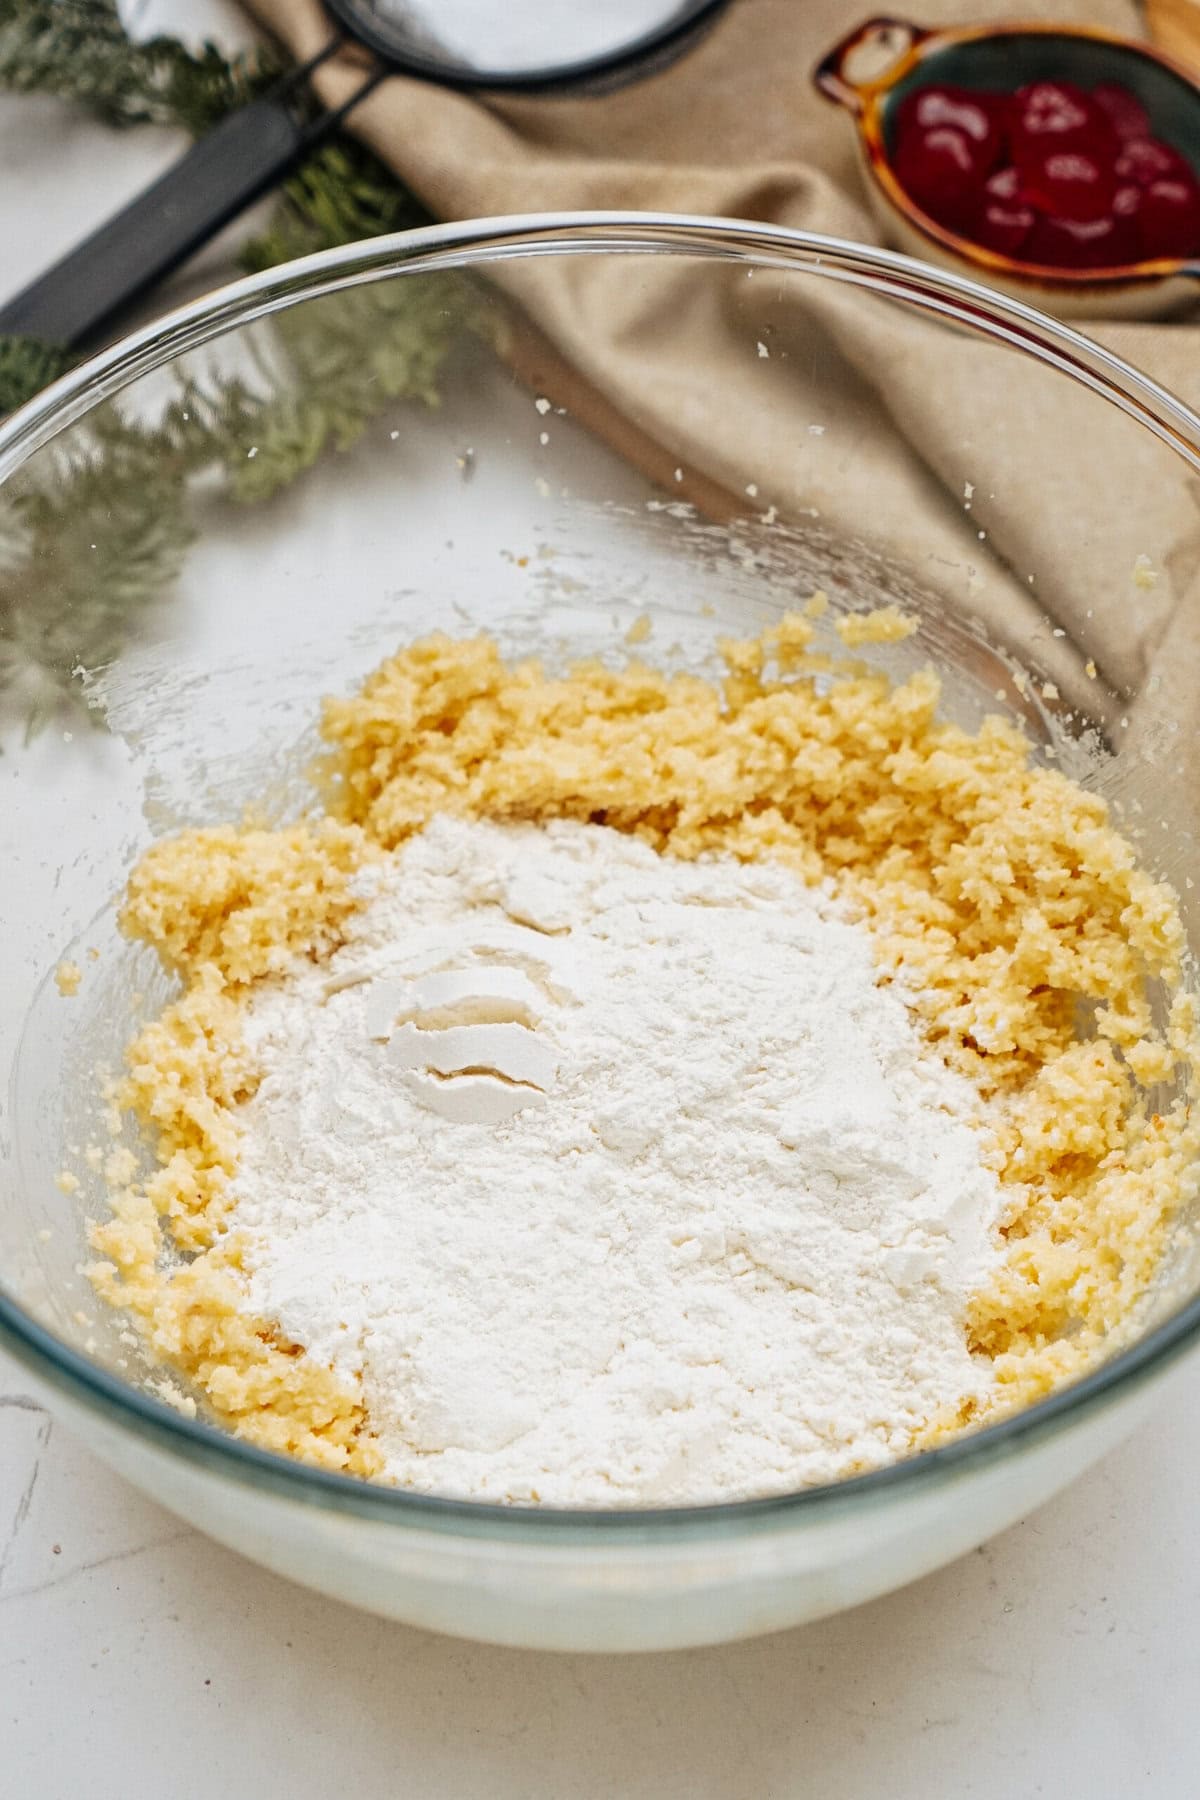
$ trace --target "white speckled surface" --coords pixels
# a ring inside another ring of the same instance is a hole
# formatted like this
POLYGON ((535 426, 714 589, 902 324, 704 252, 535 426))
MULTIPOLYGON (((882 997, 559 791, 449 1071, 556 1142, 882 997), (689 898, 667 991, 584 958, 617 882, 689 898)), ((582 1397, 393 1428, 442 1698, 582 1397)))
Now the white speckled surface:
MULTIPOLYGON (((1195 1794, 1194 1711, 1200 1684, 1200 1561, 1195 1554, 1195 1494, 1200 1487, 1200 1371, 1176 1376, 1168 1407, 1129 1445, 1056 1502, 986 1548, 905 1592, 819 1625, 744 1645, 636 1659, 523 1654, 440 1639, 361 1616, 259 1572, 150 1505, 85 1453, 31 1397, 22 1370, 0 1356, 0 1794, 52 1800, 139 1800, 159 1791, 177 1800, 346 1794, 365 1800, 412 1794, 423 1800, 817 1800, 1005 1800, 1040 1794, 1169 1799, 1195 1794)), ((109 134, 49 102, 3 100, 0 105, 6 288, 13 289, 93 218, 162 166, 173 147, 168 133, 109 134)), ((198 0, 159 1, 156 17, 200 20, 198 0)))
POLYGON ((766 1800, 1016 1800, 1036 1794, 1167 1800, 1195 1794, 1194 1703, 1200 1676, 1200 1570, 1195 1553, 1194 1495, 1200 1476, 1200 1427, 1193 1374, 1176 1391, 1176 1417, 1163 1416, 1062 1498, 981 1551, 901 1593, 821 1624, 741 1645, 641 1658, 538 1655, 454 1642, 365 1617, 271 1577, 183 1527, 108 1473, 38 1410, 23 1405, 21 1372, 0 1361, 0 1791, 50 1800, 137 1800, 159 1791, 178 1800, 298 1800, 340 1792, 368 1800, 766 1800))

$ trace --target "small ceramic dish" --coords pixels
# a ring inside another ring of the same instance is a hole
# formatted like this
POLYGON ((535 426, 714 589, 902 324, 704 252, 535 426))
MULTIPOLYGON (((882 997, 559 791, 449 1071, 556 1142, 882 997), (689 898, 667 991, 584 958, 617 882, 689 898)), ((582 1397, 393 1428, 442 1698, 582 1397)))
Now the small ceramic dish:
POLYGON ((1117 84, 1130 91, 1148 112, 1156 134, 1197 170, 1200 141, 1200 86, 1182 67, 1146 44, 1098 29, 1024 22, 934 30, 891 17, 870 17, 831 48, 812 74, 818 91, 852 115, 872 206, 890 241, 907 252, 978 277, 1012 295, 1064 316, 1150 318, 1177 311, 1197 299, 1200 258, 1163 257, 1109 268, 1074 269, 1040 266, 983 246, 931 218, 902 187, 893 168, 898 111, 908 97, 932 85, 1010 92, 1036 80, 1067 81, 1090 91, 1103 82, 1117 84))

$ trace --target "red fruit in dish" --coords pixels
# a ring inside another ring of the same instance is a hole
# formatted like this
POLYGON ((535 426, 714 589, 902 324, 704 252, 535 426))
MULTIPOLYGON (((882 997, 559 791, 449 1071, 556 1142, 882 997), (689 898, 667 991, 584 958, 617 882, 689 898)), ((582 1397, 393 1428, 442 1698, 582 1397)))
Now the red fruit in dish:
POLYGON ((1015 256, 1028 237, 1036 220, 1036 214, 1025 198, 1017 169, 1011 165, 995 172, 985 184, 979 213, 971 222, 969 234, 974 241, 1003 254, 1015 256))
POLYGON ((1117 183, 1112 165, 1080 150, 1053 150, 1025 164, 1022 170, 1023 185, 1030 199, 1037 208, 1058 217, 1080 220, 1097 219, 1109 212, 1117 183))
POLYGON ((1034 81, 1011 94, 932 86, 905 99, 899 112, 892 166, 899 183, 929 216, 987 248, 1045 268, 1083 270, 1124 267, 1148 257, 1200 257, 1200 177, 1180 153, 1151 134, 1150 118, 1136 94, 1117 82, 1103 83, 1090 93, 1067 81, 1034 81))
POLYGON ((1149 116, 1142 104, 1128 88, 1116 83, 1101 83, 1092 90, 1092 100, 1104 111, 1118 139, 1123 140, 1151 137, 1151 126, 1149 116))
POLYGON ((1125 184, 1118 187, 1114 195, 1111 209, 1115 219, 1124 222, 1126 227, 1132 231, 1137 250, 1138 260, 1141 256, 1140 216, 1144 190, 1132 184, 1125 184))
POLYGON ((1081 89, 1067 82, 1041 81, 1019 88, 1013 98, 1010 119, 1010 136, 1013 159, 1021 168, 1039 161, 1050 152, 1078 151, 1102 162, 1111 161, 1119 141, 1105 110, 1081 89))
POLYGON ((959 129, 948 126, 939 126, 923 131, 912 131, 899 139, 893 165, 896 176, 902 187, 923 209, 940 222, 953 225, 962 218, 969 202, 979 184, 979 175, 971 143, 959 129))
POLYGON ((1024 261, 1052 268, 1080 269, 1124 266, 1139 259, 1133 220, 1109 214, 1097 220, 1076 220, 1043 215, 1038 217, 1021 253, 1024 261))
POLYGON ((931 86, 909 96, 902 105, 898 119, 897 134, 899 138, 945 126, 960 131, 972 147, 973 159, 981 174, 988 173, 998 160, 1002 146, 1005 105, 1005 96, 956 88, 931 86))
POLYGON ((1128 182, 1145 187, 1160 179, 1187 177, 1192 173, 1183 158, 1167 144, 1151 137, 1128 140, 1122 145, 1113 167, 1118 183, 1128 182))
POLYGON ((1149 258, 1186 256, 1200 252, 1200 188, 1194 179, 1179 179, 1171 177, 1155 181, 1142 191, 1138 222, 1143 256, 1149 258))

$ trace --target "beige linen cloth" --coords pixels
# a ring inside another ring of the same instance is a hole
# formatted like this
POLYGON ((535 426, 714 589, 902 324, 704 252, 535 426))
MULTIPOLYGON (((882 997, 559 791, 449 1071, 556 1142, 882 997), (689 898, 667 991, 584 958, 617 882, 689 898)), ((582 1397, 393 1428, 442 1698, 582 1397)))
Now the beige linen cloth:
MULTIPOLYGON (((677 465, 686 478, 675 490, 720 517, 749 486, 784 518, 820 516, 824 530, 901 547, 918 578, 979 615, 1003 644, 1035 628, 1041 661, 1069 693, 1086 696, 1081 660, 1093 656, 1105 685, 1135 693, 1152 680, 1181 726, 1169 755, 1189 746, 1200 678, 1200 480, 1114 410, 1000 350, 822 280, 761 282, 750 311, 747 290, 684 261, 585 257, 523 267, 515 286, 548 343, 545 382, 554 383, 554 352, 581 382, 573 410, 670 488, 677 465), (1157 579, 1135 580, 1138 557, 1149 557, 1157 579)), ((852 122, 814 92, 809 75, 816 59, 868 9, 837 0, 735 0, 708 35, 674 66, 603 97, 478 99, 394 76, 352 114, 351 124, 441 220, 557 209, 630 209, 714 213, 879 242, 855 158, 852 122)), ((1200 406, 1200 323, 1089 325, 1092 336, 1200 406)), ((1100 24, 1136 36, 1139 21, 1129 0, 1023 0, 1015 7, 970 0, 920 0, 918 22, 934 25, 1018 15, 1100 24)), ((250 0, 258 19, 302 58, 321 47, 331 28, 314 0, 250 0)), ((356 78, 352 51, 318 77, 327 102, 344 100, 356 78)))

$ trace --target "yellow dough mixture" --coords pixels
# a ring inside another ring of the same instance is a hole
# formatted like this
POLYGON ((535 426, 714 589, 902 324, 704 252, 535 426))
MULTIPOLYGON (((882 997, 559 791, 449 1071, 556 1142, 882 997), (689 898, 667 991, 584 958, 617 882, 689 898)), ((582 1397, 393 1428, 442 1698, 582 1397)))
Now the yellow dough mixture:
MULTIPOLYGON (((356 907, 355 873, 442 814, 507 821, 583 820, 634 833, 664 854, 691 860, 705 852, 784 861, 810 882, 825 878, 872 935, 882 980, 898 979, 929 1044, 980 1092, 990 1124, 986 1155, 1006 1194, 1000 1273, 970 1306, 970 1347, 992 1359, 996 1378, 985 1402, 927 1422, 916 1448, 1028 1402, 1081 1373, 1112 1342, 1151 1280, 1172 1215, 1189 1194, 1197 1143, 1189 1106, 1196 1039, 1193 1000, 1181 988, 1182 929, 1171 891, 1146 875, 1099 800, 1032 758, 1024 736, 996 717, 973 735, 938 720, 939 681, 927 671, 897 685, 856 663, 833 670, 811 651, 813 607, 753 641, 725 644, 722 683, 633 664, 616 672, 593 662, 554 678, 533 662, 508 666, 490 640, 433 637, 400 651, 350 696, 323 703, 325 815, 282 829, 198 828, 153 846, 132 873, 122 920, 127 933, 152 945, 183 984, 183 994, 137 1036, 112 1100, 140 1121, 157 1164, 146 1177, 121 1152, 109 1159, 113 1217, 93 1230, 96 1286, 137 1322, 154 1357, 184 1377, 239 1436, 319 1465, 372 1476, 382 1464, 360 1393, 246 1310, 237 1231, 225 1230, 239 1138, 237 1110, 254 1092, 258 1071, 239 1030, 250 986, 301 958, 328 958, 356 907), (1169 998, 1164 1025, 1152 1016, 1151 983, 1169 998)), ((841 622, 846 645, 904 637, 907 624, 891 611, 841 622)))

